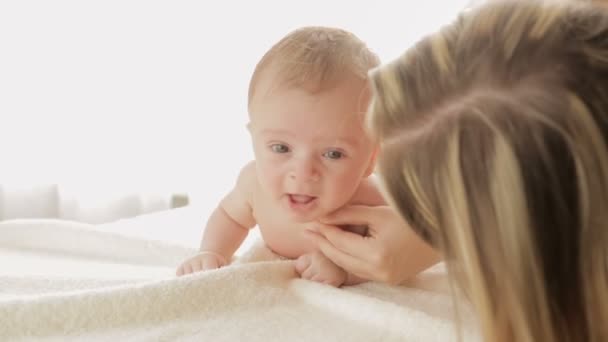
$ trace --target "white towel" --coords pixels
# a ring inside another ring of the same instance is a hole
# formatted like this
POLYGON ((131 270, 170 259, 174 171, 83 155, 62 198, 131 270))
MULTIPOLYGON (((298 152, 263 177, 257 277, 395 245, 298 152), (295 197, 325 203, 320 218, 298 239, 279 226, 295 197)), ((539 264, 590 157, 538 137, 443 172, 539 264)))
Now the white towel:
MULTIPOLYGON (((115 341, 365 341, 454 341, 458 339, 453 303, 442 264, 425 272, 405 286, 390 286, 372 282, 350 287, 337 288, 299 279, 293 269, 293 261, 280 259, 260 243, 255 245, 232 265, 217 270, 176 278, 174 274, 176 266, 186 257, 195 253, 194 249, 161 242, 106 232, 95 226, 64 221, 38 220, 14 220, 0 224, 0 340, 115 341)), ((479 340, 469 306, 462 302, 457 306, 461 312, 462 328, 460 332, 464 341, 479 340)))

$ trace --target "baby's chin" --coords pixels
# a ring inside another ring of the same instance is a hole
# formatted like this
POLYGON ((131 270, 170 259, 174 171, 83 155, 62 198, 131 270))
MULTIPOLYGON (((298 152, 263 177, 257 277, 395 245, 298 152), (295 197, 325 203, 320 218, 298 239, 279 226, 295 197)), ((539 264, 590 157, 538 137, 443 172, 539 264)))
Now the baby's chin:
POLYGON ((300 215, 292 214, 291 217, 291 221, 295 222, 296 223, 307 223, 315 221, 324 216, 319 214, 309 215, 300 215))
POLYGON ((300 214, 292 213, 291 216, 291 220, 295 222, 296 223, 307 223, 319 221, 320 219, 325 217, 329 215, 330 213, 334 211, 335 210, 321 210, 306 214, 300 214))
POLYGON ((291 201, 289 197, 283 197, 282 201, 287 211, 291 221, 298 223, 304 223, 313 222, 325 217, 344 205, 329 205, 320 198, 315 198, 314 201, 309 204, 299 205, 291 201))

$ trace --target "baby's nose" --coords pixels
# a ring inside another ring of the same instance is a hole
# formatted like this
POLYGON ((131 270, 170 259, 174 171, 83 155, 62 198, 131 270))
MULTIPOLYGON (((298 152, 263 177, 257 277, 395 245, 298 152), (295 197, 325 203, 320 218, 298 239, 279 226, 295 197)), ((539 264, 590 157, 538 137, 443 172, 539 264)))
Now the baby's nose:
POLYGON ((290 178, 297 181, 304 182, 313 182, 319 180, 320 176, 316 163, 310 158, 302 158, 293 164, 290 174, 290 178))

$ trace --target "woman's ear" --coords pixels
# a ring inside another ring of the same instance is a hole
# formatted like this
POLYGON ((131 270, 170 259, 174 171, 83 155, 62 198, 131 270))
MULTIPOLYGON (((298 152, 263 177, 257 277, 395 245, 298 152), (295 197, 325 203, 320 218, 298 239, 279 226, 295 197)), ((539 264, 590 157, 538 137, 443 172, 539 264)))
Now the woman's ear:
POLYGON ((378 155, 379 151, 379 145, 376 145, 373 152, 367 168, 365 172, 364 177, 368 177, 369 176, 374 172, 378 155))

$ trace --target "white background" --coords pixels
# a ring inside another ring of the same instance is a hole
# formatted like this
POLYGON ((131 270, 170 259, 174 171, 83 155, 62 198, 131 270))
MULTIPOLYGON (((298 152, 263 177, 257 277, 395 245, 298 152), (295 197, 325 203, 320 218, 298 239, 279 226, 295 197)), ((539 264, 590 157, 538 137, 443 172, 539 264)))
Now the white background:
POLYGON ((452 19, 467 1, 461 0, 393 1, 156 1, 135 1, 127 0, 91 1, 0 1, 0 182, 25 185, 49 182, 70 185, 95 196, 115 190, 181 191, 190 193, 194 201, 216 201, 232 184, 239 169, 252 155, 246 124, 246 97, 249 78, 257 61, 270 46, 291 30, 303 25, 322 25, 337 26, 353 31, 386 61, 396 57, 422 36, 435 30, 452 19))

